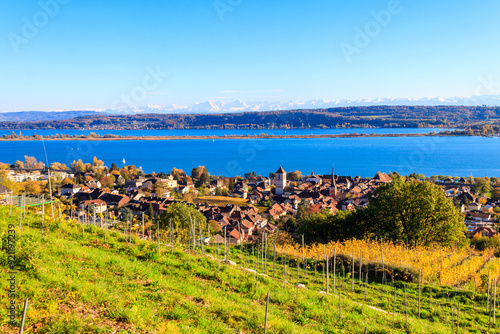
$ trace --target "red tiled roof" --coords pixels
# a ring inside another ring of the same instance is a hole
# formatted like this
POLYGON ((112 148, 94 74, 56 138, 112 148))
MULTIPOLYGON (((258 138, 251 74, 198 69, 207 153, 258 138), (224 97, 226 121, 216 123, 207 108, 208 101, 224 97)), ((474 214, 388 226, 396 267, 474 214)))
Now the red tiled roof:
POLYGON ((239 223, 243 226, 248 229, 252 228, 253 227, 253 223, 250 221, 246 219, 244 219, 239 223))
POLYGON ((240 239, 240 235, 237 229, 236 228, 234 229, 228 234, 234 238, 239 240, 240 239))

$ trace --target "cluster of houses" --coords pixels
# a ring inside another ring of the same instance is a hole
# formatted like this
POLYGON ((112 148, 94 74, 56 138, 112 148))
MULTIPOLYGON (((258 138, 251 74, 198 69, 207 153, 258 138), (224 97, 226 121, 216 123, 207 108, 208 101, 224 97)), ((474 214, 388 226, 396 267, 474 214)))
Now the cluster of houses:
POLYGON ((298 208, 301 203, 307 205, 309 213, 314 213, 326 210, 333 214, 339 211, 349 211, 365 207, 368 203, 368 194, 376 189, 380 184, 393 181, 386 173, 377 173, 374 178, 366 178, 335 175, 332 168, 332 174, 326 175, 317 175, 313 172, 309 175, 305 176, 302 180, 290 182, 287 179, 287 174, 280 166, 273 181, 276 187, 276 194, 278 195, 273 197, 274 203, 269 211, 270 216, 275 219, 288 214, 295 214, 298 208))
MULTIPOLYGON (((15 182, 38 181, 46 180, 50 177, 48 171, 43 171, 35 169, 26 169, 17 171, 10 169, 7 175, 9 179, 15 182)), ((73 178, 75 175, 70 171, 61 170, 59 171, 52 171, 51 176, 58 180, 62 180, 66 178, 73 178)))
MULTIPOLYGON (((265 234, 273 233, 276 227, 273 223, 282 217, 296 215, 300 205, 306 206, 309 213, 314 213, 326 210, 334 215, 338 211, 348 211, 362 208, 368 205, 368 195, 381 185, 392 181, 391 177, 385 173, 378 173, 372 178, 367 178, 335 175, 333 168, 331 174, 323 175, 312 174, 296 179, 290 180, 286 171, 281 166, 271 178, 260 176, 251 176, 246 179, 240 178, 211 178, 207 187, 211 195, 215 195, 222 190, 232 197, 248 199, 247 206, 228 205, 224 207, 197 204, 196 208, 209 220, 217 222, 226 238, 232 243, 248 242, 265 234), (260 213, 254 205, 267 206, 267 211, 260 213)), ((80 173, 79 178, 86 181, 79 185, 71 184, 63 185, 60 189, 60 195, 72 201, 80 214, 87 210, 89 205, 93 205, 96 213, 106 213, 110 216, 122 212, 127 208, 135 215, 147 214, 160 215, 175 201, 173 192, 184 194, 198 192, 191 178, 185 176, 176 179, 171 175, 162 178, 154 177, 139 177, 133 180, 125 180, 121 175, 113 175, 115 184, 122 184, 121 190, 103 188, 99 181, 93 178, 92 172, 80 173), (161 187, 155 186, 161 181, 161 187)), ((471 185, 464 179, 457 181, 450 179, 440 183, 448 197, 457 199, 462 204, 461 208, 466 217, 465 223, 468 231, 471 235, 478 233, 489 236, 496 235, 494 207, 500 206, 500 200, 493 202, 486 197, 478 198, 471 193, 471 185)), ((40 180, 49 176, 36 171, 26 171, 8 174, 14 180, 20 182, 30 179, 40 180)), ((77 173, 73 174, 60 171, 58 177, 75 177, 77 173)), ((8 194, 9 190, 0 188, 0 199, 8 194)))
POLYGON ((213 243, 224 243, 224 240, 231 244, 239 244, 255 240, 259 238, 264 234, 271 234, 275 232, 276 226, 268 221, 268 219, 260 215, 257 208, 252 205, 241 207, 233 204, 229 204, 223 207, 199 205, 198 210, 206 217, 207 221, 214 221, 218 223, 221 229, 222 233, 214 238, 213 243))
MULTIPOLYGON (((123 212, 126 208, 130 209, 133 215, 151 214, 151 209, 154 216, 160 215, 166 211, 168 206, 176 201, 170 197, 162 197, 147 195, 142 189, 151 189, 151 184, 158 182, 163 182, 162 179, 152 178, 141 181, 135 181, 134 185, 130 182, 125 184, 128 194, 120 194, 117 190, 101 189, 92 189, 86 186, 80 186, 68 184, 61 187, 61 194, 71 201, 78 210, 74 215, 79 216, 88 210, 89 205, 92 205, 96 213, 106 213, 112 218, 116 211, 123 212)), ((223 207, 200 204, 194 206, 206 217, 207 221, 211 220, 218 223, 222 232, 210 242, 226 242, 234 244, 251 241, 265 234, 274 233, 276 226, 270 223, 267 218, 260 215, 257 208, 252 205, 241 207, 237 205, 229 204, 223 207)))
MULTIPOLYGON (((286 171, 280 167, 273 178, 258 176, 252 176, 245 180, 232 179, 233 186, 229 196, 248 199, 248 206, 229 205, 222 207, 197 203, 196 207, 208 220, 217 221, 226 240, 232 243, 248 242, 265 234, 274 233, 276 226, 272 221, 277 221, 281 217, 295 215, 301 204, 307 206, 310 213, 320 212, 325 209, 332 213, 342 210, 352 210, 366 206, 368 202, 368 194, 381 184, 392 180, 387 174, 379 173, 373 178, 366 178, 334 175, 333 169, 331 175, 317 175, 313 173, 299 180, 288 182, 286 171), (266 202, 269 208, 261 215, 254 205, 266 202)), ((121 193, 117 190, 102 189, 98 181, 89 179, 88 175, 83 175, 87 181, 82 185, 67 184, 61 187, 60 194, 71 200, 82 213, 86 211, 89 205, 93 205, 96 213, 108 212, 112 215, 116 212, 123 212, 126 207, 135 215, 150 214, 151 209, 155 216, 160 215, 175 201, 167 189, 161 194, 149 192, 158 181, 173 191, 181 193, 196 191, 191 180, 175 180, 170 176, 166 178, 141 178, 124 182, 123 188, 126 192, 121 193)), ((219 189, 227 189, 228 180, 215 178, 210 181, 209 189, 212 196, 219 189)))
POLYGON ((483 236, 491 237, 499 234, 495 229, 496 220, 494 211, 495 207, 500 207, 500 199, 493 201, 486 197, 476 197, 471 191, 470 184, 467 184, 461 180, 455 184, 445 183, 442 184, 445 190, 446 196, 457 200, 461 208, 461 212, 465 214, 465 224, 467 228, 467 232, 472 236, 478 233, 483 236))

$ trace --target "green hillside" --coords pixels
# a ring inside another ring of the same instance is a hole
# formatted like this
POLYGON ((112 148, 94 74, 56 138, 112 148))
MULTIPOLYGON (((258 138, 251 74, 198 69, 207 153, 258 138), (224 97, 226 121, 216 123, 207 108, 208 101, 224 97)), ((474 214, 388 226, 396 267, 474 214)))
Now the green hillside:
MULTIPOLYGON (((201 250, 185 252, 186 244, 178 243, 174 251, 165 243, 143 241, 132 235, 130 244, 127 237, 116 231, 106 231, 96 227, 90 226, 82 231, 82 224, 54 221, 48 225, 48 218, 44 219, 43 238, 41 219, 32 211, 22 223, 22 230, 19 236, 19 211, 14 209, 11 216, 7 207, 0 207, 0 222, 2 238, 1 263, 1 303, 6 306, 11 302, 8 295, 9 247, 7 238, 10 223, 14 226, 17 235, 15 252, 17 264, 16 285, 16 326, 11 326, 5 310, 1 316, 0 333, 18 333, 24 298, 30 298, 24 333, 264 333, 266 297, 270 291, 267 333, 364 333, 366 327, 368 333, 447 333, 457 330, 461 333, 486 333, 490 321, 492 332, 498 332, 498 318, 495 326, 485 311, 486 296, 447 289, 423 287, 421 293, 421 320, 418 319, 417 285, 408 284, 408 324, 405 317, 404 296, 404 283, 396 282, 396 304, 392 283, 387 285, 371 282, 366 286, 356 280, 355 290, 351 293, 351 281, 348 272, 343 282, 339 308, 338 281, 335 294, 326 296, 320 293, 323 273, 310 267, 305 280, 302 270, 299 274, 301 283, 307 283, 307 289, 297 289, 295 284, 283 284, 283 266, 277 265, 274 280, 271 256, 266 268, 267 277, 243 270, 240 265, 257 268, 250 251, 241 258, 234 248, 229 258, 239 263, 235 266, 217 260, 217 248, 203 249, 215 256, 204 255, 201 250), (371 304, 386 311, 367 307, 371 304)), ((289 282, 296 282, 297 272, 292 262, 287 273, 289 282)))

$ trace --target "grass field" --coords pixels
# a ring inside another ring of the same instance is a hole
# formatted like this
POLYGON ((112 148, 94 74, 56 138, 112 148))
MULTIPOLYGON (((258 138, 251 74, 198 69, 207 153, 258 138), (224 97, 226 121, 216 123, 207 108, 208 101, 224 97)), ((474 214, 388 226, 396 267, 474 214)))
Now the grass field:
MULTIPOLYGON (((223 246, 186 251, 189 244, 179 240, 174 249, 164 241, 144 241, 132 235, 130 243, 128 237, 116 231, 106 231, 94 226, 87 226, 83 232, 82 224, 44 220, 43 237, 41 219, 29 211, 19 235, 19 210, 14 209, 11 217, 8 208, 0 206, 0 222, 2 238, 2 249, 0 255, 2 278, 7 277, 9 248, 6 239, 10 222, 17 235, 15 253, 17 261, 16 286, 16 326, 9 325, 6 310, 1 316, 0 333, 18 332, 23 299, 30 299, 24 333, 264 333, 266 297, 270 291, 268 326, 268 333, 363 333, 366 327, 368 333, 449 333, 453 330, 462 333, 487 333, 490 323, 491 333, 499 331, 498 318, 493 325, 493 307, 486 313, 487 294, 476 294, 471 291, 424 285, 421 289, 421 312, 418 320, 418 284, 406 284, 407 308, 404 301, 404 284, 400 282, 381 284, 379 278, 370 277, 368 285, 356 279, 352 290, 352 281, 348 270, 339 271, 334 294, 332 277, 328 283, 330 295, 320 294, 323 287, 322 268, 319 263, 310 264, 306 272, 301 265, 297 273, 297 261, 278 257, 274 266, 272 253, 262 258, 262 248, 249 246, 242 249, 233 246, 227 253, 229 260, 236 261, 237 265, 228 265, 222 261, 224 250, 223 246), (297 278, 307 289, 296 288, 297 278), (240 267, 252 268, 255 272, 244 270, 240 267)), ((9 303, 7 279, 0 280, 2 306, 9 303)))

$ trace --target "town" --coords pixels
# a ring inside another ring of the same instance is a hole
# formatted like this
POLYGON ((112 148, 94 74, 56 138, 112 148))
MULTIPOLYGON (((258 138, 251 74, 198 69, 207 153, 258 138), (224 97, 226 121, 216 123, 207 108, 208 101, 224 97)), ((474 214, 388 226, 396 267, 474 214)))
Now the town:
MULTIPOLYGON (((171 204, 182 203, 193 207, 205 217, 216 236, 206 242, 216 242, 222 238, 229 244, 240 244, 260 239, 262 235, 274 233, 278 227, 293 235, 293 229, 287 228, 287 221, 297 216, 299 211, 308 215, 323 212, 335 215, 339 212, 350 212, 368 206, 369 197, 380 185, 389 183, 400 176, 396 173, 378 173, 371 178, 336 175, 332 166, 330 174, 317 175, 313 172, 305 176, 299 171, 287 172, 281 167, 265 176, 249 172, 242 176, 226 177, 209 175, 205 167, 201 166, 192 169, 189 175, 181 170, 174 168, 169 173, 147 174, 133 165, 119 168, 113 163, 109 168, 95 156, 93 163, 73 162, 69 167, 59 163, 52 163, 49 168, 32 157, 25 156, 24 161, 17 161, 13 164, 0 164, 0 204, 22 207, 26 205, 34 206, 57 199, 67 207, 66 212, 68 217, 82 220, 91 219, 93 223, 108 223, 111 228, 133 217, 143 221, 145 216, 151 227, 153 219, 163 216, 171 204)), ((496 178, 484 178, 440 176, 426 177, 420 174, 412 174, 407 177, 420 182, 426 180, 438 185, 460 210, 469 236, 479 235, 485 237, 492 237, 498 234, 497 224, 500 212, 500 181, 496 178)), ((151 229, 146 229, 141 237, 150 238, 151 229)))

